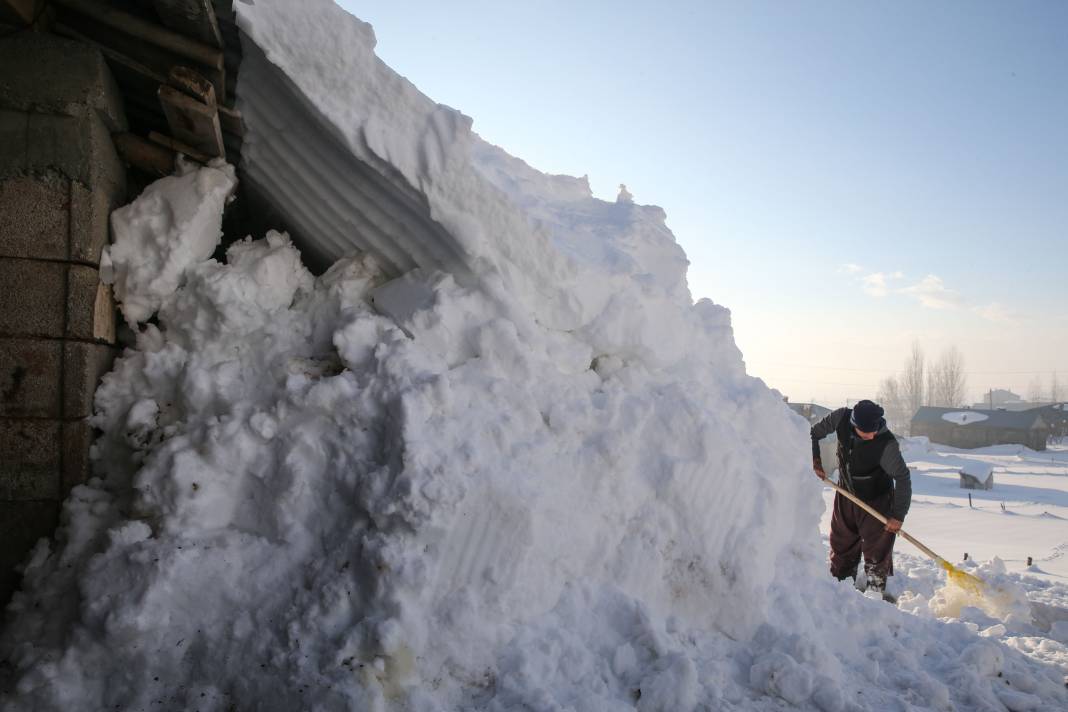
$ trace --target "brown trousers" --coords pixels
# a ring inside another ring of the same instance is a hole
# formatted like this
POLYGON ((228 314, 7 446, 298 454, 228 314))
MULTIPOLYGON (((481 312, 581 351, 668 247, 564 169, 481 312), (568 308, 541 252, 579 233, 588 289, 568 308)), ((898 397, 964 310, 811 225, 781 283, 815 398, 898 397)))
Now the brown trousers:
MULTIPOLYGON (((884 525, 850 500, 836 493, 834 500, 830 536, 830 572, 840 580, 856 577, 861 555, 864 559, 864 568, 871 588, 884 589, 887 577, 893 574, 892 555, 896 535, 885 531, 884 525)), ((893 490, 866 503, 889 519, 893 495, 893 490)))

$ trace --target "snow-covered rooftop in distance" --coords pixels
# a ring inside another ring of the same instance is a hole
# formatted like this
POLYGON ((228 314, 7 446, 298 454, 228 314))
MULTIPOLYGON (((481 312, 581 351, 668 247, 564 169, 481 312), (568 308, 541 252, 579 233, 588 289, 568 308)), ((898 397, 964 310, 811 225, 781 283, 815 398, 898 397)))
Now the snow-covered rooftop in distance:
POLYGON ((985 482, 989 476, 993 473, 995 467, 991 463, 979 460, 968 460, 961 465, 961 473, 975 477, 981 481, 985 482))
POLYGON ((960 425, 965 425, 984 421, 988 420, 988 416, 982 413, 966 411, 958 411, 956 412, 945 413, 940 417, 944 420, 960 425))

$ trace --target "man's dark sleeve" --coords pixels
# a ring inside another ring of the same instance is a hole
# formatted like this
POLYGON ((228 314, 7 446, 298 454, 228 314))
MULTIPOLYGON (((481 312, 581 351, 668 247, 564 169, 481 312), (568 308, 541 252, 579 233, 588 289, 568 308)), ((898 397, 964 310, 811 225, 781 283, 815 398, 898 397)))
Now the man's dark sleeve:
POLYGON ((898 441, 894 439, 888 443, 883 453, 880 463, 881 468, 892 477, 895 485, 892 512, 893 518, 903 521, 910 507, 912 493, 910 472, 903 458, 898 441))
POLYGON ((830 413, 811 427, 812 451, 813 463, 818 462, 822 464, 819 446, 819 441, 836 430, 849 409, 842 407, 830 413))

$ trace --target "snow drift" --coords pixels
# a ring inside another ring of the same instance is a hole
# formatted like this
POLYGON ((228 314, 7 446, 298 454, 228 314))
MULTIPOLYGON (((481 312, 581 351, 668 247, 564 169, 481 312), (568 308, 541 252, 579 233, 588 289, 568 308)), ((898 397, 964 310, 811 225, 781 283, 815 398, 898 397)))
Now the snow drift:
POLYGON ((475 137, 463 116, 429 101, 374 57, 371 29, 323 0, 297 10, 290 2, 237 5, 242 29, 359 157, 388 163, 426 200, 434 220, 455 240, 464 266, 454 273, 428 263, 395 277, 369 254, 348 254, 314 278, 284 233, 234 243, 222 264, 208 257, 219 237, 226 167, 183 168, 115 215, 114 274, 138 337, 97 391, 94 423, 103 433, 93 450, 97 478, 72 493, 55 547, 41 542, 29 562, 0 650, 14 671, 5 709, 603 709, 678 710, 730 706, 777 709, 781 701, 828 710, 862 709, 853 698, 862 687, 876 707, 915 685, 915 704, 994 700, 997 673, 1025 681, 1037 701, 1065 700, 1055 675, 1018 654, 984 655, 980 673, 959 656, 975 639, 965 627, 935 634, 936 621, 914 619, 826 580, 816 528, 821 497, 807 466, 807 425, 744 368, 724 307, 689 298, 683 257, 658 208, 593 199, 584 180, 542 174, 475 137), (899 638, 920 640, 938 671, 929 675, 899 638))

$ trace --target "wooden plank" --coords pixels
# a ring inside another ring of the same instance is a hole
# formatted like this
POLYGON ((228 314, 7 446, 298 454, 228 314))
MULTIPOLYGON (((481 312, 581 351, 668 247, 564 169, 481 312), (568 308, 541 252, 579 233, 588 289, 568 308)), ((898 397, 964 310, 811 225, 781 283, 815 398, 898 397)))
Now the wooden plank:
POLYGON ((198 151, 194 148, 175 139, 154 131, 149 133, 149 140, 159 145, 184 155, 202 164, 206 164, 212 160, 212 157, 198 151))
POLYGON ((153 0, 153 4, 164 25, 182 34, 204 43, 220 49, 224 46, 212 3, 208 0, 153 0))
POLYGON ((168 85, 159 87, 158 96, 174 138, 203 154, 214 157, 225 157, 225 153, 218 114, 216 108, 203 103, 168 85))
POLYGON ((239 137, 244 137, 244 131, 243 118, 240 111, 235 109, 220 105, 218 109, 221 124, 224 131, 229 134, 239 137))
POLYGON ((98 48, 107 60, 119 65, 130 74, 138 76, 153 86, 153 87, 166 82, 166 77, 154 69, 126 55, 112 47, 84 34, 80 31, 63 22, 57 22, 54 27, 57 34, 81 41, 94 46, 98 48))
MULTIPOLYGON (((109 62, 122 90, 126 102, 140 105, 163 116, 162 109, 155 93, 160 85, 172 83, 172 79, 108 46, 102 44, 63 23, 57 23, 54 30, 59 34, 91 44, 99 48, 109 62)), ((217 108, 221 129, 226 133, 241 138, 244 134, 243 120, 240 111, 218 104, 217 108)))
POLYGON ((173 174, 175 163, 175 151, 131 133, 117 133, 112 136, 118 154, 127 165, 134 167, 151 175, 160 177, 173 174))
POLYGON ((63 10, 58 20, 83 34, 166 75, 175 64, 192 64, 215 84, 216 96, 225 96, 224 54, 221 50, 167 29, 160 25, 119 10, 98 0, 50 0, 63 10), (69 12, 75 13, 78 17, 69 17, 69 12))
POLYGON ((168 78, 169 85, 208 106, 215 107, 217 103, 213 85, 204 77, 189 67, 175 66, 170 71, 168 78))

